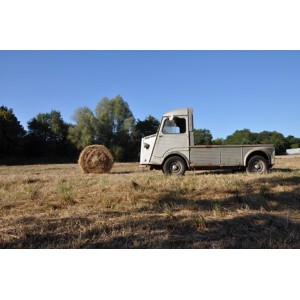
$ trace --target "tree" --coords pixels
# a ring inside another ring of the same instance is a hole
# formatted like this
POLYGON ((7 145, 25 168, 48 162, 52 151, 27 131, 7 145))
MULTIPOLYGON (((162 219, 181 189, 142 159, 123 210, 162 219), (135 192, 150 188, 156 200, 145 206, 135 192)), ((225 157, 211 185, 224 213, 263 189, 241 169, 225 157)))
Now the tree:
POLYGON ((195 145, 211 145, 213 137, 211 133, 208 129, 195 129, 194 132, 194 141, 195 145))
POLYGON ((231 135, 226 138, 224 142, 226 144, 230 144, 234 145, 234 144, 238 145, 247 144, 254 144, 258 143, 257 139, 257 135, 256 133, 252 133, 249 129, 245 129, 241 130, 237 130, 231 135))
POLYGON ((127 102, 125 102, 121 96, 117 96, 114 98, 110 99, 106 97, 101 100, 97 105, 96 110, 96 117, 98 121, 99 138, 101 142, 109 148, 119 143, 119 138, 126 136, 132 132, 135 121, 134 117, 131 111, 127 102))
POLYGON ((110 149, 116 160, 128 160, 132 155, 132 132, 134 128, 135 120, 127 102, 125 102, 121 96, 117 96, 114 98, 110 99, 106 97, 99 101, 94 112, 86 107, 80 108, 74 113, 73 120, 77 123, 69 128, 69 138, 76 146, 80 150, 91 144, 101 144, 110 149))
POLYGON ((291 135, 290 135, 286 138, 287 144, 287 148, 299 148, 300 146, 300 138, 297 138, 291 135))
POLYGON ((213 145, 224 145, 224 139, 222 138, 216 138, 218 139, 214 139, 212 142, 213 145))
POLYGON ((257 134, 258 142, 258 143, 263 144, 274 144, 276 152, 276 154, 285 154, 288 146, 288 143, 283 134, 279 133, 275 131, 269 132, 271 131, 264 131, 262 132, 257 134))
POLYGON ((160 122, 154 117, 151 115, 150 115, 146 117, 144 121, 140 121, 142 120, 138 119, 134 127, 134 134, 135 134, 137 139, 140 139, 146 136, 148 136, 156 133, 159 127, 160 122))
POLYGON ((0 109, 0 153, 1 157, 13 156, 22 154, 22 145, 25 132, 24 128, 21 125, 14 114, 12 109, 8 109, 6 106, 1 106, 0 109))
POLYGON ((134 128, 135 119, 129 107, 128 103, 124 101, 122 97, 118 95, 114 98, 110 99, 106 97, 104 98, 97 104, 96 111, 97 127, 98 141, 102 144, 109 148, 112 152, 116 160, 127 160, 132 154, 132 146, 131 135, 134 128))
POLYGON ((272 132, 268 131, 264 131, 259 133, 255 133, 251 132, 248 128, 243 130, 239 130, 235 131, 232 135, 228 136, 225 140, 225 144, 274 144, 276 152, 276 154, 285 154, 288 143, 284 136, 282 134, 275 131, 272 132))
POLYGON ((59 111, 52 110, 50 113, 40 113, 35 117, 31 119, 28 123, 27 146, 27 153, 31 156, 60 157, 64 157, 69 155, 70 145, 67 139, 68 133, 69 124, 64 122, 59 111))
POLYGON ((91 110, 87 107, 83 107, 76 110, 72 118, 77 124, 69 127, 68 139, 76 146, 78 150, 83 150, 86 146, 100 142, 99 141, 99 135, 97 131, 98 127, 98 121, 91 110))

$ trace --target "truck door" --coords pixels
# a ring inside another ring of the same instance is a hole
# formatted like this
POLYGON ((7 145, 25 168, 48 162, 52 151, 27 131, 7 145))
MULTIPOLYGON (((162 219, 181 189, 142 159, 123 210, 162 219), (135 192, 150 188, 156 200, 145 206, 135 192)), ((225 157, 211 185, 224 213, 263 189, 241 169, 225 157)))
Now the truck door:
POLYGON ((189 140, 187 124, 187 116, 178 116, 169 118, 167 117, 163 118, 159 131, 153 154, 153 158, 163 158, 167 151, 178 150, 184 150, 189 147, 189 140))

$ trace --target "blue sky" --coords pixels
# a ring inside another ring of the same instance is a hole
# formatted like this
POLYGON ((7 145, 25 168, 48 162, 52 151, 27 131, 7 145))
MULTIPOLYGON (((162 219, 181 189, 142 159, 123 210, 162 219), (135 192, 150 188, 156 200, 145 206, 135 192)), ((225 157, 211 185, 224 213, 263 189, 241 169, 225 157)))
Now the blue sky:
POLYGON ((276 130, 286 135, 300 136, 299 116, 300 106, 300 51, 0 51, 0 104, 12 108, 24 127, 30 119, 40 113, 50 112, 52 109, 59 110, 66 122, 71 122, 71 116, 77 108, 85 106, 94 109, 97 103, 105 96, 112 98, 119 94, 127 101, 135 117, 142 120, 150 114, 159 119, 166 112, 176 108, 189 107, 194 109, 194 128, 205 128, 210 130, 214 138, 224 138, 238 129, 248 128, 255 132, 276 130))

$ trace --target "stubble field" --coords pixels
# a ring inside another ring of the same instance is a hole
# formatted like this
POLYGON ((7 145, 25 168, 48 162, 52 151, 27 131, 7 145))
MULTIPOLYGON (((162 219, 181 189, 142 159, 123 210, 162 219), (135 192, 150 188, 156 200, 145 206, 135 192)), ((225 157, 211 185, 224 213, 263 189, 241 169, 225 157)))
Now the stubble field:
POLYGON ((269 174, 259 175, 249 175, 243 172, 232 173, 227 171, 201 172, 188 171, 184 177, 167 177, 160 172, 140 169, 137 163, 116 163, 110 174, 83 174, 77 164, 17 166, 0 166, 0 248, 160 248, 300 248, 300 156, 282 156, 276 158, 276 165, 269 174))

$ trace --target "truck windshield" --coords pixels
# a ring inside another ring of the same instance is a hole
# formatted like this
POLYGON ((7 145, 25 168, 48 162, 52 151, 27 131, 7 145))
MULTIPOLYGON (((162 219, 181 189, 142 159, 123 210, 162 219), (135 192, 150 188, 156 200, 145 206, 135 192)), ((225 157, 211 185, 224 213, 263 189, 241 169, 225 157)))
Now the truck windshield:
POLYGON ((174 134, 185 133, 186 131, 186 119, 182 118, 175 117, 173 120, 166 119, 163 126, 162 131, 163 134, 174 134))

